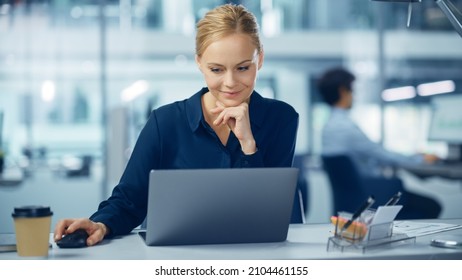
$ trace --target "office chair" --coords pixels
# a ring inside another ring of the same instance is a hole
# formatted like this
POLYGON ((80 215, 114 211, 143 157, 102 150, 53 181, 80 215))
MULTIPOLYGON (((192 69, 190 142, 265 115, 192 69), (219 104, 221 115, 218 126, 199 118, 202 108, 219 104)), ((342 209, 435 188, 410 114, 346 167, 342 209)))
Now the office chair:
POLYGON ((360 174, 359 171, 350 157, 346 155, 338 155, 336 156, 322 156, 323 167, 326 172, 332 188, 333 198, 333 215, 340 211, 355 212, 366 199, 370 195, 374 195, 376 200, 372 208, 376 208, 381 205, 383 205, 395 194, 399 191, 403 194, 398 204, 405 205, 408 199, 408 193, 404 191, 403 182, 398 178, 374 177, 366 177, 360 174))
POLYGON ((299 172, 297 182, 297 186, 295 195, 294 199, 293 208, 291 219, 291 223, 306 223, 305 217, 307 213, 306 211, 307 207, 308 189, 308 184, 306 174, 305 162, 307 155, 303 154, 295 155, 294 158, 293 167, 299 168, 299 172))

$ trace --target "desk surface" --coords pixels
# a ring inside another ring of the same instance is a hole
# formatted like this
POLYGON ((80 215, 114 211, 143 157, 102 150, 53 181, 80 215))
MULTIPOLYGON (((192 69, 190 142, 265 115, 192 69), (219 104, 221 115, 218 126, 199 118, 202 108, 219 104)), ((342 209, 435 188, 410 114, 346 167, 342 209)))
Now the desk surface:
POLYGON ((437 176, 449 179, 462 180, 462 163, 454 163, 452 164, 432 164, 410 165, 403 165, 402 168, 420 177, 426 177, 437 176))
MULTIPOLYGON (((430 246, 430 240, 435 235, 418 236, 415 243, 396 246, 388 248, 369 250, 364 253, 356 252, 327 251, 327 240, 332 234, 333 226, 329 224, 295 224, 290 226, 288 237, 285 242, 271 243, 236 244, 213 245, 175 246, 160 246, 152 247, 146 246, 142 238, 135 232, 119 238, 104 241, 100 244, 92 247, 76 249, 59 249, 54 242, 51 250, 50 248, 48 259, 79 259, 88 260, 93 259, 146 260, 172 260, 176 259, 185 260, 235 260, 246 259, 250 260, 287 259, 299 260, 306 259, 462 259, 462 249, 449 249, 430 246)), ((425 220, 431 222, 457 224, 462 224, 462 219, 449 219, 445 220, 425 220)), ((22 259, 14 252, 0 253, 0 259, 22 259)), ((462 234, 462 228, 446 232, 448 234, 462 234)))

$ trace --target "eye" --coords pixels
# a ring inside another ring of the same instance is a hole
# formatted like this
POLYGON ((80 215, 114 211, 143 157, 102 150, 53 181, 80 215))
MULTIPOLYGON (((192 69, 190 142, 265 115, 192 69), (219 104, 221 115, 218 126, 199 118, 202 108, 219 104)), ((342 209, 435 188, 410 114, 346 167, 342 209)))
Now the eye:
POLYGON ((246 71, 249 69, 249 66, 241 66, 236 69, 241 72, 246 71))
POLYGON ((219 68, 210 68, 210 71, 214 73, 220 73, 222 70, 219 68))

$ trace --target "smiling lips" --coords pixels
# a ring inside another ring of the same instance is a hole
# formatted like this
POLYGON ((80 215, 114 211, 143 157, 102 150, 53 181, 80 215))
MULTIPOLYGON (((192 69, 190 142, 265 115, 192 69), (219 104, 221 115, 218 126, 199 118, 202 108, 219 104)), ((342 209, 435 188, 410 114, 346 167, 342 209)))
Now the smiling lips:
POLYGON ((234 92, 221 91, 221 93, 228 97, 234 97, 239 95, 241 91, 232 91, 234 92))

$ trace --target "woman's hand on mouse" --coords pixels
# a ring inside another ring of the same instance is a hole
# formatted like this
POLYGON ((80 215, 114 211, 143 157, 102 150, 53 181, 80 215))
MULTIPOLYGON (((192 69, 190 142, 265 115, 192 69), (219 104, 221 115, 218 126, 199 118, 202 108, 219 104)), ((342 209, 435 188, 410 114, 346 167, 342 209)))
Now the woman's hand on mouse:
POLYGON ((102 223, 96 223, 92 221, 87 218, 80 218, 78 219, 66 219, 60 220, 57 224, 55 228, 54 235, 54 240, 57 241, 61 239, 63 235, 71 233, 78 229, 83 229, 87 232, 89 236, 87 240, 87 245, 91 246, 101 242, 108 233, 108 228, 102 223))

